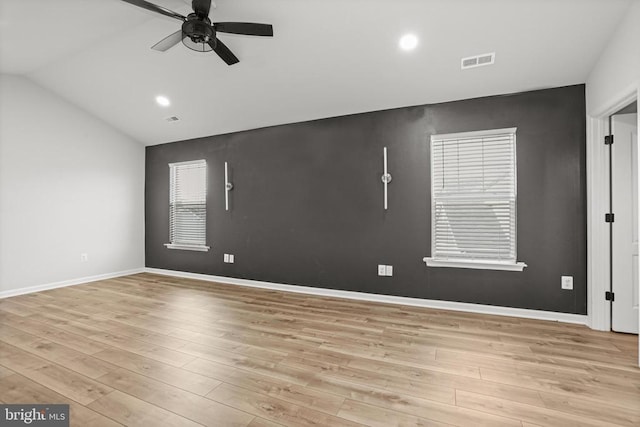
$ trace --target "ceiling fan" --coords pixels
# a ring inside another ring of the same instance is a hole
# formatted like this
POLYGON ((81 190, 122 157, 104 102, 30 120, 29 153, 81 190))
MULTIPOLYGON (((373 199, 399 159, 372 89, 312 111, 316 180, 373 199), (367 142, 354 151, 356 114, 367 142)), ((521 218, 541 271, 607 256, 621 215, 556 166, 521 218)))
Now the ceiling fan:
POLYGON ((257 23, 233 22, 221 22, 213 23, 209 18, 211 6, 211 0, 193 0, 191 4, 194 12, 185 16, 144 0, 121 0, 133 5, 179 20, 183 21, 181 29, 163 39, 151 48, 163 52, 181 42, 190 49, 200 52, 208 52, 213 51, 230 66, 240 61, 224 43, 217 38, 216 32, 257 36, 273 36, 273 25, 257 23))

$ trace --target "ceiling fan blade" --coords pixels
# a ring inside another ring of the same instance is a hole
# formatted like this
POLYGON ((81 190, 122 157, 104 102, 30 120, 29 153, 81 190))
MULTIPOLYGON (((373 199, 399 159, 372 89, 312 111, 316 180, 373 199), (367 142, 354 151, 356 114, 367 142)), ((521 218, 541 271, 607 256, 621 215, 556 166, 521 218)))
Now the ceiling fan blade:
POLYGON ((186 20, 186 17, 182 15, 172 11, 168 9, 143 0, 121 0, 128 3, 151 11, 173 18, 183 21, 186 20))
POLYGON ((234 22, 221 22, 212 24, 217 32, 257 36, 273 36, 273 27, 269 24, 254 23, 234 22))
POLYGON ((179 30, 174 33, 166 37, 156 44, 150 48, 159 51, 164 52, 182 41, 183 35, 182 30, 179 30))
POLYGON ((229 49, 222 41, 216 38, 216 40, 210 40, 208 43, 218 55, 222 59, 228 64, 226 65, 232 65, 239 62, 239 60, 229 49))
POLYGON ((211 4, 211 0, 193 0, 192 3, 192 7, 195 13, 200 17, 208 17, 210 12, 211 4))

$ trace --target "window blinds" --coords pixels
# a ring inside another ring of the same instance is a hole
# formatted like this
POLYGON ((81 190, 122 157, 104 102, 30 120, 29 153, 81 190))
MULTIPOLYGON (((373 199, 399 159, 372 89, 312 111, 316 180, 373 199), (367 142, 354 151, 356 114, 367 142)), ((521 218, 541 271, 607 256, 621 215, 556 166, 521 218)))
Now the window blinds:
POLYGON ((515 129, 444 135, 433 135, 431 139, 432 205, 432 258, 437 259, 516 263, 516 174, 515 151, 515 129))
POLYGON ((206 245, 206 160, 198 160, 186 162, 170 164, 170 240, 173 245, 202 246, 206 245))

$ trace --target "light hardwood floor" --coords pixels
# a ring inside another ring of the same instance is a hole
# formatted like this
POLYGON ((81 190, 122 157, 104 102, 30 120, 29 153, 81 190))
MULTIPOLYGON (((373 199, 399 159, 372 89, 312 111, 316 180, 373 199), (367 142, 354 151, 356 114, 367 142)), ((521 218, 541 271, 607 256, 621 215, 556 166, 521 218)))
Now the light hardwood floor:
POLYGON ((72 426, 114 425, 159 426, 274 426, 278 425, 349 426, 538 426, 640 426, 640 374, 636 336, 592 331, 583 326, 310 296, 144 274, 140 274, 0 300, 0 401, 7 403, 70 403, 72 426))

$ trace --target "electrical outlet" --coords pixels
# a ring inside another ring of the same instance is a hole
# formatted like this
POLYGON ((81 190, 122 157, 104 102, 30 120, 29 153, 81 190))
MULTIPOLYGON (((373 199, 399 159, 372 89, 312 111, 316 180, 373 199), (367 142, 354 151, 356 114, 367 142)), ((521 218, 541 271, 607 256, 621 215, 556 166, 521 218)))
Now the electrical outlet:
POLYGON ((385 276, 386 274, 386 266, 384 265, 378 265, 378 276, 385 276))
POLYGON ((88 260, 88 255, 87 253, 84 253, 80 254, 80 261, 83 262, 87 262, 88 260))
POLYGON ((224 257, 224 263, 229 263, 229 254, 226 254, 225 252, 224 257))
POLYGON ((573 290, 573 276, 562 276, 561 279, 561 288, 565 290, 573 290))
POLYGON ((234 263, 234 256, 233 254, 229 254, 229 261, 227 262, 231 263, 234 263))
POLYGON ((388 276, 393 276, 393 266, 389 265, 387 265, 385 275, 388 276))

